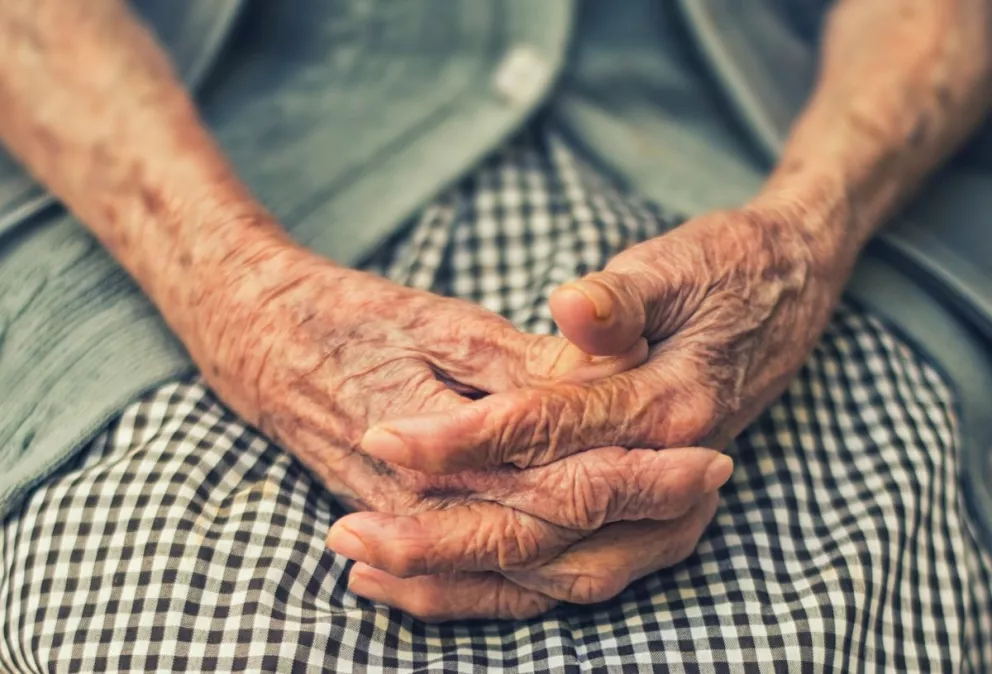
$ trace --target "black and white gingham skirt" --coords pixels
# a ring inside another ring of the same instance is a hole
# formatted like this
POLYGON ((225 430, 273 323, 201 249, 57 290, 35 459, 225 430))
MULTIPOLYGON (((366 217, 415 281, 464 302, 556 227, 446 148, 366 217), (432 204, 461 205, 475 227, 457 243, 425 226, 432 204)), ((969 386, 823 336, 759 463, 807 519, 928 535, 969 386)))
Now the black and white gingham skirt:
MULTIPOLYGON (((953 394, 940 375, 889 328, 857 307, 842 305, 794 385, 735 443, 736 473, 722 493, 722 504, 695 554, 679 565, 635 583, 614 601, 593 607, 563 606, 536 620, 430 626, 346 592, 347 562, 325 549, 323 538, 341 509, 300 464, 237 419, 195 378, 169 384, 133 404, 69 465, 42 485, 0 527, 0 669, 4 672, 264 671, 269 672, 430 671, 443 672, 992 671, 992 557, 975 545, 957 481, 958 435, 953 394)), ((473 300, 533 331, 552 330, 547 297, 555 286, 602 265, 612 253, 671 227, 675 220, 614 188, 549 129, 528 132, 429 208, 378 257, 373 266, 399 282, 473 300)))

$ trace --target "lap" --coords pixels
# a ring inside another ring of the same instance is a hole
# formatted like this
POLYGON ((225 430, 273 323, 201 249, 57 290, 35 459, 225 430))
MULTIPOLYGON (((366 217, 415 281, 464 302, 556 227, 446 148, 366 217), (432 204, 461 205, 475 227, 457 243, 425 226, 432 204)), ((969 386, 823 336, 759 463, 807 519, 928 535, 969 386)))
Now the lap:
MULTIPOLYGON (((793 386, 734 445, 737 470, 696 553, 680 565, 637 582, 611 603, 589 607, 565 606, 533 621, 430 626, 347 593, 347 562, 326 550, 323 536, 342 510, 302 466, 227 411, 197 379, 169 384, 132 405, 69 465, 35 491, 0 527, 0 663, 12 671, 258 671, 431 670, 598 671, 668 666, 677 671, 724 669, 853 669, 863 662, 901 670, 981 668, 992 629, 992 561, 973 544, 957 484, 958 439, 953 392, 940 375, 890 328, 855 306, 842 306, 793 386)), ((430 208, 371 265, 402 282, 472 299, 535 331, 551 330, 546 296, 556 284, 596 267, 619 248, 662 231, 673 223, 663 212, 620 195, 558 140, 524 138, 430 208)))

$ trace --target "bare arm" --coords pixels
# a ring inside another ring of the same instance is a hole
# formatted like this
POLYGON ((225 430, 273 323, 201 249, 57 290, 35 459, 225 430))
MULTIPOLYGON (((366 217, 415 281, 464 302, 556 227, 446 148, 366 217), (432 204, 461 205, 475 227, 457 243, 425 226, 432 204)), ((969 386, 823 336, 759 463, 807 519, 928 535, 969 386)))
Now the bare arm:
POLYGON ((840 0, 832 10, 824 37, 820 74, 815 91, 793 131, 781 161, 761 196, 801 205, 804 210, 822 216, 814 219, 833 229, 844 222, 841 248, 849 259, 915 190, 928 173, 940 164, 976 127, 992 105, 992 3, 988 0, 840 0), (827 216, 832 211, 841 217, 827 216))
MULTIPOLYGON (((451 568, 490 568, 512 556, 520 566, 551 560, 573 542, 591 535, 605 522, 678 517, 699 500, 703 513, 715 500, 711 492, 729 476, 730 462, 711 451, 693 448, 679 454, 641 453, 622 460, 611 447, 531 471, 435 478, 377 463, 356 448, 367 427, 392 416, 443 410, 466 402, 436 374, 472 389, 491 391, 539 384, 560 378, 595 380, 642 361, 646 344, 619 359, 590 359, 560 338, 522 334, 500 317, 474 305, 421 292, 333 264, 289 242, 276 222, 247 193, 212 141, 158 46, 119 0, 0 0, 0 140, 85 223, 146 291, 192 354, 207 382, 234 410, 304 462, 334 495, 351 507, 408 515, 444 508, 438 529, 452 542, 442 549, 451 568), (479 510, 470 498, 455 507, 445 493, 477 493, 487 506, 479 510), (459 549, 454 533, 473 538, 473 544, 459 549), (680 470, 665 470, 671 460, 680 470)), ((542 612, 554 601, 488 575, 462 603, 425 607, 426 615, 519 616, 542 612)), ((445 597, 463 596, 457 583, 445 597)))
POLYGON ((238 181, 199 120, 194 107, 159 46, 121 0, 4 0, 0 5, 0 138, 33 174, 52 191, 84 222, 148 293, 177 333, 195 350, 193 329, 187 324, 196 289, 215 280, 189 278, 205 271, 220 273, 215 261, 237 254, 248 255, 255 242, 280 236, 280 231, 238 181))

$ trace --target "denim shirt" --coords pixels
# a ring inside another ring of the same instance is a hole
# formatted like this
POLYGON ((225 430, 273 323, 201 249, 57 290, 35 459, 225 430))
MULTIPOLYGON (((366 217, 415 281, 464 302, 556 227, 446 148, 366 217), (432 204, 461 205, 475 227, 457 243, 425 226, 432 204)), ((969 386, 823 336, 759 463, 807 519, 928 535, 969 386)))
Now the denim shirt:
MULTIPOLYGON (((249 5, 236 25, 239 0, 135 0, 141 13, 156 31, 198 96, 205 118, 244 180, 298 241, 339 262, 355 264, 408 217, 504 141, 542 107, 593 156, 635 190, 687 215, 740 203, 756 190, 813 82, 815 20, 796 23, 790 0, 626 0, 622 3, 563 0, 407 0, 400 2, 357 0, 296 0, 249 5), (237 26, 226 50, 220 51, 221 40, 237 26)), ((130 279, 71 216, 53 206, 10 160, 0 159, 0 514, 138 395, 193 368, 183 348, 130 279)), ((986 277, 971 283, 981 293, 992 289, 986 277)))

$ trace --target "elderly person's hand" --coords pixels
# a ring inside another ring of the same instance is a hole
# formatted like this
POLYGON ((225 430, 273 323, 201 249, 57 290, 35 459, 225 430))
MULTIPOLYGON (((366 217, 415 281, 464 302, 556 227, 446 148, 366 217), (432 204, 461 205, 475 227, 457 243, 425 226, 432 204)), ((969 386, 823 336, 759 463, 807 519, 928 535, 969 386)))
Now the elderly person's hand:
POLYGON ((222 264, 194 309, 199 315, 193 337, 188 329, 183 336, 209 385, 244 418, 306 463, 338 497, 356 507, 389 510, 411 506, 380 483, 396 472, 362 454, 356 447, 368 427, 386 418, 450 409, 470 402, 472 396, 544 384, 555 378, 579 380, 616 373, 643 360, 647 346, 642 342, 618 358, 589 357, 561 338, 523 334, 502 318, 473 304, 407 288, 373 275, 340 267, 285 240, 268 238, 227 265, 222 264))
MULTIPOLYGON (((236 175, 209 133, 153 36, 131 15, 125 2, 25 2, 0 2, 1 59, 0 66, 0 139, 48 189, 84 223, 139 285, 196 362, 208 383, 232 408, 299 457, 341 500, 353 507, 410 514, 463 502, 445 512, 478 514, 499 545, 492 550, 505 562, 545 561, 604 522, 679 516, 724 480, 730 467, 708 450, 690 448, 676 464, 647 452, 629 453, 610 448, 532 471, 495 470, 447 478, 395 469, 360 452, 357 445, 368 426, 386 418, 450 410, 469 403, 468 395, 506 392, 563 378, 578 381, 606 376, 643 361, 646 342, 618 358, 589 358, 562 339, 521 335, 502 319, 474 306, 407 289, 359 272, 341 269, 294 245, 236 175)), ((129 305, 129 290, 112 274, 100 279, 100 301, 129 305)), ((277 198, 286 210, 300 215, 307 205, 293 189, 277 198)), ((460 535, 480 532, 458 528, 460 535)))
MULTIPOLYGON (((709 491, 679 517, 658 521, 649 519, 612 523, 579 540, 548 562, 535 562, 515 569, 513 564, 500 572, 469 572, 397 576, 363 561, 353 565, 348 589, 367 598, 396 607, 419 618, 432 622, 471 618, 529 618, 544 613, 562 601, 585 604, 612 599, 631 583, 653 572, 674 565, 690 555, 715 512, 718 500, 716 491, 709 491)), ((366 540, 372 548, 362 557, 391 569, 389 559, 432 559, 431 541, 450 539, 446 547, 452 551, 465 540, 456 528, 424 527, 424 519, 433 519, 434 512, 418 517, 387 518, 359 512, 340 521, 362 519, 368 522, 366 540), (381 528, 379 532, 371 531, 376 524, 381 528)), ((670 456, 674 470, 684 470, 682 449, 656 453, 670 456)), ((484 529, 475 536, 484 548, 493 545, 481 539, 503 536, 509 533, 484 529)), ((463 546, 464 566, 474 567, 472 547, 463 546)))
MULTIPOLYGON (((720 212, 696 219, 665 235, 625 251, 601 271, 559 289, 552 298, 552 311, 564 335, 587 352, 598 354, 622 353, 644 336, 651 345, 646 364, 600 381, 507 391, 445 412, 391 420, 371 429, 361 444, 367 452, 389 462, 438 474, 491 466, 547 466, 590 449, 615 445, 662 450, 698 445, 722 448, 780 392, 801 365, 828 320, 853 258, 839 228, 837 238, 809 238, 805 212, 769 200, 736 212, 720 212)), ((616 524, 579 543, 554 562, 525 569, 503 567, 473 555, 474 539, 445 530, 446 546, 457 549, 459 537, 465 554, 460 562, 439 562, 428 537, 441 531, 435 526, 402 528, 379 520, 379 529, 363 528, 367 555, 359 560, 383 571, 359 567, 355 591, 405 608, 426 606, 425 596, 442 604, 441 614, 458 615, 458 608, 531 595, 496 576, 397 579, 382 573, 396 570, 377 553, 389 545, 389 558, 426 572, 460 570, 501 570, 519 586, 558 599, 573 601, 603 600, 622 590, 628 581, 680 560, 691 551, 714 511, 713 501, 703 500, 678 521, 616 524)), ((420 516, 440 519, 443 513, 420 516)))
MULTIPOLYGON (((617 357, 588 356, 562 338, 522 334, 501 317, 472 304, 406 288, 372 275, 339 267, 287 242, 275 240, 241 253, 235 262, 217 273, 222 279, 197 304, 196 338, 187 340, 208 384, 236 411, 305 463, 341 501, 352 508, 409 516, 398 535, 424 517, 422 533, 433 556, 424 566, 408 557, 384 555, 394 573, 414 574, 472 555, 476 565, 525 569, 550 560, 606 523, 646 519, 667 520, 681 517, 729 478, 732 462, 709 449, 689 448, 668 455, 606 447, 524 471, 509 466, 436 477, 369 458, 357 445, 368 428, 388 418, 456 410, 483 393, 505 393, 523 387, 548 387, 555 381, 579 381, 606 377, 641 363, 646 356, 646 341, 636 340, 617 357), (437 520, 424 516, 436 510, 437 520)), ((335 527, 328 541, 333 549, 358 558, 364 554, 356 534, 377 521, 372 513, 353 527, 335 527)), ((541 606, 536 602, 503 606, 496 615, 516 616, 541 606)))

